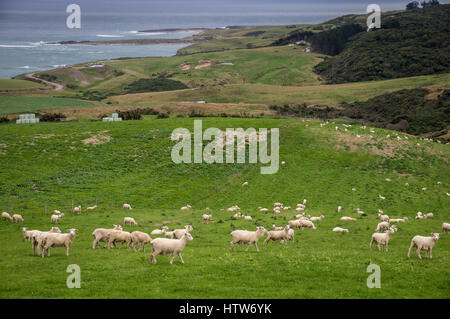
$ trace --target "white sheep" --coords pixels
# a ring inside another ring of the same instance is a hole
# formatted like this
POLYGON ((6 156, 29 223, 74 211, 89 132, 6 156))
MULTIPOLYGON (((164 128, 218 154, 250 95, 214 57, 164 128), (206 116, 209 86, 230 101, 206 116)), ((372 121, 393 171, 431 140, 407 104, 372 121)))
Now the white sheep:
POLYGON ((314 224, 309 220, 304 219, 300 219, 299 221, 300 223, 300 229, 307 228, 313 228, 311 229, 316 230, 316 228, 314 224))
POLYGON ((138 231, 135 231, 131 233, 131 243, 133 248, 135 252, 137 252, 135 246, 136 245, 141 245, 142 247, 143 252, 145 252, 145 244, 150 244, 150 243, 152 240, 152 238, 146 233, 138 231))
POLYGON ((359 209, 361 208, 357 208, 356 210, 359 215, 363 216, 367 216, 367 214, 361 210, 359 209))
POLYGON ((212 216, 212 214, 203 214, 202 216, 203 222, 204 220, 207 224, 210 220, 211 222, 212 216))
POLYGON ((163 228, 161 229, 156 229, 151 232, 151 235, 165 235, 165 233, 168 229, 168 227, 167 226, 163 226, 163 228))
POLYGON ((63 213, 59 215, 52 215, 51 218, 51 223, 58 223, 64 215, 64 213, 63 213))
POLYGON ((450 223, 445 223, 445 221, 442 225, 442 232, 448 233, 450 230, 450 223))
POLYGON ((232 237, 231 246, 231 250, 234 251, 235 249, 234 245, 237 244, 246 244, 248 245, 246 249, 247 252, 251 244, 255 245, 256 251, 259 252, 259 247, 258 249, 257 243, 260 237, 261 237, 268 232, 267 231, 264 227, 260 226, 258 226, 256 231, 238 230, 233 231, 230 233, 232 237))
POLYGON ((308 220, 313 221, 320 221, 324 219, 326 217, 323 215, 318 216, 320 217, 312 217, 308 220))
POLYGON ((301 221, 299 220, 291 220, 289 221, 288 222, 288 226, 289 224, 290 228, 301 228, 301 221))
POLYGON ((252 220, 252 217, 247 215, 244 215, 242 216, 244 220, 252 220))
POLYGON ((425 219, 430 219, 434 218, 434 217, 433 213, 428 213, 424 215, 425 217, 425 219))
POLYGON ((191 205, 188 205, 181 207, 180 210, 189 210, 193 207, 189 206, 191 205))
POLYGON ((95 210, 97 207, 97 205, 93 205, 95 206, 87 207, 86 210, 95 210))
POLYGON ((60 214, 62 213, 58 210, 54 210, 54 212, 53 210, 54 214, 60 214))
POLYGON ((338 206, 338 210, 337 208, 339 214, 340 213, 342 212, 342 206, 338 206))
POLYGON ((36 232, 40 232, 37 230, 32 230, 28 231, 27 228, 23 227, 22 230, 25 241, 26 240, 30 241, 32 239, 32 235, 36 232))
POLYGON ((389 219, 390 224, 391 223, 395 223, 402 222, 402 223, 406 222, 407 219, 408 221, 408 217, 404 217, 400 219, 389 219))
POLYGON ((384 230, 388 230, 390 227, 390 223, 386 221, 382 221, 384 222, 380 222, 377 226, 376 230, 374 231, 379 232, 384 230))
POLYGON ((50 255, 50 248, 53 247, 53 248, 60 247, 65 247, 66 249, 66 256, 69 256, 69 248, 72 243, 74 238, 77 231, 77 229, 69 229, 69 233, 64 234, 58 233, 48 233, 44 238, 42 244, 41 256, 44 257, 45 251, 47 251, 47 257, 51 256, 50 255))
POLYGON ((193 239, 192 235, 186 231, 180 239, 157 238, 151 241, 152 250, 151 257, 151 262, 156 265, 156 256, 160 254, 165 255, 171 255, 172 257, 169 264, 172 264, 176 254, 178 255, 182 264, 185 264, 181 254, 186 245, 187 241, 192 241, 193 239))
POLYGON ((41 255, 40 250, 43 244, 46 235, 50 233, 61 233, 61 230, 57 227, 52 227, 48 232, 44 232, 36 230, 31 233, 31 238, 32 246, 33 256, 36 255, 36 247, 37 249, 37 255, 41 255))
POLYGON ((81 213, 82 209, 81 210, 81 205, 80 205, 76 207, 74 207, 73 212, 79 214, 81 213))
POLYGON ((346 229, 340 227, 336 227, 331 231, 336 232, 348 233, 349 231, 350 230, 346 229))
POLYGON ((274 223, 272 226, 274 231, 279 231, 284 229, 284 227, 277 227, 274 223))
POLYGON ((132 210, 132 208, 130 204, 124 203, 122 207, 124 211, 125 210, 132 210))
POLYGON ((293 229, 289 228, 287 239, 288 239, 288 243, 290 241, 294 242, 295 240, 294 241, 295 234, 293 229))
POLYGON ((370 243, 370 248, 372 251, 372 245, 374 242, 376 243, 379 250, 380 251, 381 250, 380 246, 382 246, 385 251, 388 251, 388 246, 390 238, 390 236, 396 231, 392 228, 390 228, 384 233, 376 233, 372 234, 372 237, 370 243))
POLYGON ((378 217, 379 217, 381 221, 389 221, 389 219, 390 219, 388 215, 383 215, 382 213, 378 213, 378 217))
POLYGON ((121 242, 123 247, 124 242, 125 243, 127 244, 127 249, 128 251, 132 240, 131 233, 125 231, 117 230, 113 230, 109 232, 108 237, 108 249, 110 249, 112 243, 121 242))
POLYGON ((276 241, 280 241, 283 243, 287 242, 288 232, 290 228, 288 225, 284 227, 283 230, 277 230, 269 231, 268 234, 267 238, 264 240, 264 244, 266 244, 271 240, 276 241))
POLYGON ((241 209, 236 205, 233 206, 228 208, 227 207, 227 212, 233 212, 241 209))
POLYGON ((24 220, 22 216, 18 214, 14 214, 12 217, 12 221, 15 223, 23 223, 24 220))
POLYGON ((282 161, 281 164, 283 166, 287 163, 284 161, 282 161))
POLYGON ((175 229, 172 233, 171 239, 180 239, 184 234, 185 233, 189 233, 193 230, 193 226, 191 225, 186 225, 184 229, 175 229))
POLYGON ((383 196, 379 194, 379 196, 378 197, 383 200, 387 199, 383 196))
POLYGON ((248 186, 248 182, 244 182, 242 185, 242 187, 244 187, 248 186))
POLYGON ((342 221, 356 221, 357 219, 355 218, 344 216, 339 219, 342 221))
POLYGON ((127 224, 136 226, 139 224, 133 219, 135 218, 129 217, 125 217, 124 220, 124 225, 128 225, 127 224))
POLYGON ((437 233, 432 233, 432 237, 427 237, 416 235, 418 236, 413 237, 408 253, 408 259, 410 258, 410 254, 413 248, 417 246, 417 252, 419 259, 422 259, 420 252, 422 250, 426 250, 427 252, 426 257, 432 258, 432 250, 434 246, 438 240, 441 234, 437 233))
MULTIPOLYGON (((92 247, 94 249, 97 247, 99 247, 99 242, 108 242, 109 237, 109 233, 114 230, 122 230, 122 227, 119 225, 115 225, 114 223, 114 227, 113 229, 109 229, 99 228, 95 229, 92 233, 94 239, 92 247)), ((115 247, 115 242, 114 245, 115 247)))
POLYGON ((233 218, 238 219, 236 218, 241 218, 242 216, 240 212, 239 212, 235 214, 234 213, 233 218))
POLYGON ((259 211, 264 212, 269 210, 266 208, 259 208, 259 211))

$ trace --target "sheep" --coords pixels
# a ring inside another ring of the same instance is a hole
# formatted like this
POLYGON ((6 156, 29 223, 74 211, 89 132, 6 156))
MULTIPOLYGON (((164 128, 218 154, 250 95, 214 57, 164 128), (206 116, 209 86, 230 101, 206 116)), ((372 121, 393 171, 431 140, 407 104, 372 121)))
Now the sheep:
POLYGON ((165 235, 165 231, 166 232, 168 228, 169 227, 165 226, 161 229, 156 229, 151 232, 151 235, 165 235))
POLYGON ((434 217, 433 213, 428 213, 425 215, 425 219, 430 219, 434 218, 434 217))
POLYGON ((248 216, 245 215, 241 216, 245 219, 243 220, 252 220, 252 217, 247 215, 248 216))
POLYGON ((291 220, 287 222, 289 223, 288 224, 290 228, 301 228, 301 221, 299 220, 291 220))
POLYGON ((318 217, 312 217, 308 220, 313 221, 319 221, 324 220, 322 219, 326 216, 321 215, 318 217))
POLYGON ((12 217, 13 224, 14 223, 23 223, 24 220, 22 216, 18 214, 14 214, 12 217))
POLYGON ((283 166, 287 163, 284 161, 282 161, 281 164, 283 166))
POLYGON ((13 218, 6 212, 2 212, 2 220, 11 220, 9 221, 13 222, 13 218))
POLYGON ((95 205, 91 207, 87 207, 86 210, 95 210, 97 207, 97 205, 95 205))
POLYGON ((379 217, 381 221, 389 221, 389 219, 390 219, 388 215, 383 215, 382 213, 378 213, 378 217, 379 217))
POLYGON ((450 232, 450 223, 445 223, 445 221, 442 225, 442 232, 448 233, 449 230, 450 232))
POLYGON ((180 239, 183 235, 185 233, 189 233, 193 230, 193 226, 191 225, 186 225, 184 229, 175 229, 172 233, 171 239, 180 239))
POLYGON ((340 227, 336 227, 331 231, 336 232, 348 233, 349 231, 350 230, 346 229, 340 227))
POLYGON ((236 218, 241 218, 242 216, 240 212, 236 213, 234 216, 233 214, 233 218, 238 219, 236 218))
POLYGON ((143 252, 145 253, 145 244, 150 244, 150 243, 152 240, 152 238, 146 233, 138 231, 135 231, 131 233, 131 243, 133 248, 136 253, 137 251, 134 245, 141 245, 142 247, 143 252))
POLYGON ((294 242, 295 240, 294 241, 295 234, 293 229, 289 228, 289 229, 287 237, 288 242, 290 241, 294 242))
POLYGON ((359 215, 363 216, 367 216, 368 215, 364 212, 359 209, 361 208, 357 208, 356 210, 359 215))
POLYGON ((287 210, 291 209, 291 206, 287 206, 283 207, 283 210, 287 210))
POLYGON ((304 211, 305 209, 306 208, 302 205, 303 206, 297 206, 296 211, 304 211))
POLYGON ((259 211, 264 212, 269 210, 266 208, 259 208, 259 211))
POLYGON ((311 229, 316 230, 316 228, 314 224, 309 220, 302 219, 298 221, 300 221, 300 229, 302 229, 306 227, 307 228, 313 228, 311 229))
POLYGON ((338 206, 338 213, 341 213, 342 211, 342 206, 338 206))
POLYGON ((271 240, 276 241, 280 241, 283 243, 285 243, 287 239, 288 235, 288 232, 290 228, 288 225, 284 227, 283 230, 277 230, 269 231, 268 234, 267 238, 264 240, 264 244, 266 244, 271 240))
POLYGON ((131 233, 125 231, 119 230, 113 230, 109 232, 108 237, 108 249, 110 249, 112 243, 121 242, 123 247, 124 242, 125 243, 127 244, 127 249, 128 251, 132 240, 131 233))
POLYGON ((405 187, 409 187, 409 183, 405 183, 405 187))
POLYGON ((384 233, 376 233, 372 234, 372 237, 370 243, 370 248, 372 251, 372 244, 375 242, 377 245, 380 252, 381 248, 380 247, 381 245, 386 252, 388 251, 388 246, 390 238, 390 236, 396 231, 392 228, 390 228, 384 233))
POLYGON ((274 213, 276 214, 280 214, 281 212, 280 208, 279 207, 275 207, 273 210, 274 213))
POLYGON ((284 229, 284 227, 277 227, 274 223, 272 226, 274 231, 279 231, 284 229))
POLYGON ((182 210, 190 210, 192 207, 189 205, 187 205, 180 208, 182 210))
POLYGON ((54 210, 54 212, 53 210, 54 214, 60 214, 62 213, 58 210, 54 210))
POLYGON ((391 223, 395 223, 402 222, 402 223, 406 222, 407 219, 408 221, 408 217, 404 217, 401 219, 389 219, 390 224, 391 223))
POLYGON ((125 217, 124 220, 124 225, 130 224, 131 225, 137 226, 139 224, 133 219, 135 218, 129 217, 125 217))
POLYGON ((419 211, 416 216, 416 219, 428 219, 432 218, 430 219, 434 218, 434 214, 432 213, 428 213, 424 215, 423 214, 423 213, 419 211))
POLYGON ((74 207, 73 212, 79 214, 81 213, 82 209, 81 210, 81 205, 80 205, 76 207, 74 207))
POLYGON ((244 187, 248 186, 248 182, 244 182, 242 185, 242 187, 244 187))
POLYGON ((441 234, 437 233, 432 233, 432 237, 427 237, 416 235, 418 236, 413 237, 408 253, 408 259, 410 258, 410 254, 413 248, 413 247, 417 247, 417 252, 419 259, 422 259, 420 252, 422 250, 426 250, 427 252, 426 257, 432 258, 432 249, 438 240, 441 234))
POLYGON ((231 246, 231 250, 234 251, 235 249, 234 245, 237 244, 248 244, 248 245, 246 249, 247 252, 251 244, 255 245, 256 251, 259 252, 259 249, 257 245, 259 238, 266 234, 268 232, 264 227, 260 226, 258 226, 256 231, 238 230, 233 231, 230 233, 232 237, 232 241, 230 242, 231 246))
POLYGON ((236 205, 233 206, 228 208, 227 207, 227 212, 233 212, 241 209, 236 205))
POLYGON ((27 228, 23 227, 22 230, 25 241, 26 240, 30 241, 32 239, 32 235, 36 232, 38 232, 37 230, 33 230, 27 231, 27 228))
POLYGON ((377 226, 376 230, 374 231, 379 232, 384 230, 388 230, 390 227, 390 223, 386 221, 382 222, 380 222, 377 226))
POLYGON ((50 247, 66 247, 66 256, 69 256, 69 248, 72 243, 74 238, 77 231, 77 229, 68 229, 69 233, 65 234, 57 233, 48 233, 44 238, 42 244, 41 256, 44 257, 45 251, 47 251, 47 257, 51 256, 50 255, 50 247))
POLYGON ((383 200, 387 199, 383 196, 379 194, 379 196, 378 197, 383 200))
POLYGON ((185 264, 181 254, 186 245, 187 241, 192 241, 193 239, 192 235, 187 232, 179 239, 156 238, 150 242, 152 248, 151 259, 151 263, 156 264, 156 256, 160 254, 165 255, 172 255, 170 262, 172 265, 176 254, 178 255, 182 264, 185 264))
POLYGON ((346 216, 344 216, 339 219, 342 221, 356 221, 356 218, 348 217, 346 216))
MULTIPOLYGON (((114 230, 122 230, 122 227, 119 225, 115 225, 114 223, 114 227, 113 229, 109 229, 99 228, 95 229, 92 233, 94 239, 92 247, 93 249, 97 249, 95 248, 100 246, 97 244, 100 242, 108 242, 108 237, 110 232, 114 230)), ((115 247, 115 242, 114 245, 115 247)))
POLYGON ((123 210, 132 210, 132 208, 130 204, 124 203, 122 206, 123 210))
POLYGON ((57 227, 52 227, 48 232, 44 232, 36 230, 31 233, 31 238, 32 246, 33 256, 36 255, 36 247, 37 249, 37 255, 41 255, 40 250, 43 244, 46 235, 50 233, 61 233, 61 230, 57 227))
POLYGON ((202 216, 203 222, 204 220, 207 224, 212 218, 212 214, 203 214, 202 216))
POLYGON ((52 215, 51 218, 51 223, 58 223, 60 220, 64 215, 64 213, 60 214, 62 215, 52 215))

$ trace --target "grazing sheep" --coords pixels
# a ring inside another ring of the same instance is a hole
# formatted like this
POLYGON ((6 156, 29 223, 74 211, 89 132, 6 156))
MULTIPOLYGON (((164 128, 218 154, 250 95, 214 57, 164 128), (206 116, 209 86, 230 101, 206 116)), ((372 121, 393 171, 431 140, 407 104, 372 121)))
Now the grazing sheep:
POLYGON ((123 207, 123 210, 132 210, 132 208, 130 204, 124 203, 122 207, 123 207))
POLYGON ((297 206, 296 211, 304 211, 305 209, 306 208, 302 205, 303 206, 297 206))
POLYGON ((81 205, 80 205, 76 207, 74 207, 73 212, 77 214, 80 214, 82 210, 81 207, 81 205))
POLYGON ((357 208, 356 210, 359 215, 363 216, 367 216, 368 215, 364 212, 359 209, 361 208, 357 208))
POLYGON ((165 232, 169 229, 167 228, 169 227, 165 226, 161 229, 156 229, 151 232, 151 235, 165 235, 165 232))
POLYGON ((355 218, 344 216, 339 219, 342 221, 356 221, 357 219, 355 218))
POLYGON ((97 205, 95 205, 91 207, 87 207, 86 210, 95 210, 97 207, 97 205))
POLYGON ((299 220, 291 220, 287 222, 289 223, 288 224, 290 228, 301 228, 301 221, 299 220))
POLYGON ((124 225, 130 224, 131 225, 137 226, 139 224, 133 219, 135 218, 129 217, 125 217, 124 220, 124 225))
POLYGON ((434 217, 433 213, 428 213, 425 215, 425 219, 430 219, 434 218, 434 217))
POLYGON ((212 216, 212 214, 203 214, 202 216, 203 222, 204 220, 207 224, 210 220, 211 222, 212 216))
POLYGON ((41 255, 41 248, 46 235, 50 233, 61 233, 61 230, 57 227, 52 227, 48 232, 44 232, 36 230, 31 233, 31 238, 32 246, 33 256, 36 255, 36 247, 37 249, 37 255, 41 255))
POLYGON ((180 208, 182 210, 190 210, 192 207, 189 205, 187 205, 180 208))
POLYGON ((421 213, 423 212, 418 211, 420 212, 417 212, 417 214, 415 218, 418 219, 425 219, 425 216, 421 213))
POLYGON ((248 186, 248 182, 244 182, 242 185, 242 187, 244 187, 248 186))
POLYGON ((395 223, 402 222, 402 223, 406 222, 407 219, 408 221, 408 217, 404 217, 401 219, 389 219, 390 224, 391 223, 395 223))
POLYGON ((384 233, 376 233, 372 234, 372 238, 370 242, 370 248, 372 251, 372 244, 375 242, 377 244, 379 251, 381 250, 380 246, 382 246, 385 251, 388 251, 388 245, 390 238, 390 236, 396 231, 392 228, 390 228, 384 233))
POLYGON ((338 213, 341 213, 342 211, 342 206, 338 206, 338 213))
POLYGON ((288 232, 290 228, 288 225, 284 227, 283 230, 277 230, 269 231, 268 234, 267 238, 264 240, 264 244, 267 244, 269 240, 278 241, 282 241, 280 242, 285 243, 287 239, 288 235, 288 232))
POLYGON ((273 210, 274 213, 276 214, 280 214, 281 212, 280 208, 279 207, 275 207, 273 210))
POLYGON ((326 216, 321 215, 318 217, 312 217, 308 220, 313 221, 319 221, 324 220, 322 219, 326 216))
POLYGON ((252 217, 247 215, 248 216, 245 215, 241 216, 245 219, 243 220, 252 220, 252 217))
POLYGON ((409 183, 405 183, 405 187, 409 187, 409 183))
POLYGON ((14 214, 12 217, 13 224, 14 223, 23 223, 24 220, 22 216, 18 214, 14 214))
POLYGON ((241 218, 242 217, 240 212, 236 213, 234 216, 233 214, 233 218, 238 219, 236 218, 241 218))
POLYGON ((309 220, 304 219, 300 219, 299 221, 300 223, 300 229, 307 228, 313 228, 311 229, 316 230, 316 228, 314 224, 309 220))
POLYGON ((124 242, 125 243, 127 244, 127 249, 128 251, 132 240, 131 233, 125 231, 117 230, 113 230, 109 232, 108 237, 108 249, 110 249, 112 243, 121 242, 123 247, 124 242))
MULTIPOLYGON (((114 228, 112 229, 108 229, 98 228, 94 230, 92 234, 94 238, 93 244, 92 247, 94 249, 97 247, 99 247, 99 242, 108 242, 109 234, 111 231, 116 230, 122 230, 122 227, 119 225, 115 225, 114 223, 114 228)), ((114 245, 115 247, 115 242, 114 245)))
POLYGON ((227 207, 227 212, 233 212, 241 209, 236 205, 233 206, 228 208, 227 207))
POLYGON ((383 196, 381 195, 380 195, 378 197, 383 200, 387 199, 383 196))
POLYGON ((133 248, 136 253, 137 251, 134 245, 141 245, 142 247, 143 252, 145 252, 145 244, 150 244, 150 243, 152 240, 152 238, 146 233, 138 231, 135 231, 131 233, 131 243, 133 248))
POLYGON ((420 252, 422 250, 426 250, 427 252, 426 257, 432 258, 432 249, 438 240, 441 234, 437 233, 432 233, 432 237, 427 237, 416 235, 418 236, 413 237, 408 253, 408 259, 410 258, 410 254, 413 248, 413 247, 417 247, 417 252, 419 259, 422 259, 420 252))
POLYGON ((36 230, 33 230, 27 231, 27 228, 23 227, 22 230, 25 241, 26 240, 30 241, 32 239, 32 235, 36 232, 40 232, 36 230))
POLYGON ((54 214, 60 214, 62 213, 58 210, 54 210, 54 212, 53 210, 54 214))
POLYGON ((189 233, 193 230, 193 226, 191 225, 186 225, 184 229, 175 229, 172 233, 171 239, 181 239, 184 234, 185 233, 189 233))
POLYGON ((384 180, 387 182, 391 182, 391 179, 387 178, 384 180))
POLYGON ((382 213, 378 213, 378 217, 379 217, 381 221, 389 221, 389 219, 390 219, 388 215, 382 215, 382 213))
POLYGON ((2 212, 2 220, 11 220, 9 221, 13 222, 13 218, 6 212, 2 212))
POLYGON ((232 240, 230 244, 231 244, 231 249, 233 252, 235 248, 234 245, 237 244, 248 244, 246 250, 247 252, 251 244, 255 245, 256 251, 259 252, 259 247, 258 249, 257 243, 260 237, 261 237, 268 232, 267 231, 264 227, 260 226, 258 226, 256 231, 238 230, 233 231, 231 232, 232 240))
POLYGON ((336 227, 331 231, 336 232, 348 233, 349 231, 350 230, 346 229, 340 227, 336 227))
POLYGON ((390 227, 390 223, 386 221, 382 222, 380 222, 377 226, 376 230, 375 231, 377 232, 385 230, 388 230, 390 227))
POLYGON ((178 255, 182 264, 185 264, 181 254, 187 242, 188 241, 192 241, 193 239, 192 235, 187 232, 179 239, 157 238, 151 241, 152 250, 151 257, 151 262, 156 265, 156 256, 160 254, 165 255, 172 255, 170 262, 172 265, 176 254, 178 255))
POLYGON ((288 243, 290 241, 295 242, 295 234, 293 229, 289 228, 287 239, 288 239, 288 243))
POLYGON ((445 221, 442 225, 442 232, 448 233, 450 230, 450 223, 445 223, 445 221))
POLYGON ((264 211, 268 211, 268 209, 266 208, 259 208, 259 211, 264 212, 264 211))
POLYGON ((41 256, 44 257, 45 251, 47 251, 47 257, 51 256, 50 255, 50 248, 53 247, 53 248, 60 247, 65 247, 66 249, 66 256, 69 256, 69 248, 72 243, 74 238, 77 231, 77 229, 68 229, 69 233, 64 234, 58 233, 48 233, 44 238, 42 244, 41 256))
POLYGON ((59 215, 52 215, 51 218, 51 223, 58 223, 60 220, 64 215, 63 213, 59 215))
POLYGON ((284 227, 277 227, 274 223, 272 226, 274 231, 279 231, 284 229, 284 227))

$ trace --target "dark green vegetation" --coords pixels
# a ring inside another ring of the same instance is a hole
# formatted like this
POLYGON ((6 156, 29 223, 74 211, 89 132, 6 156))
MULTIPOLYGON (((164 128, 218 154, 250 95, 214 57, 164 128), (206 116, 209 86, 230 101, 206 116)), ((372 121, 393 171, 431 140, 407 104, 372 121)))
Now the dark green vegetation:
POLYGON ((179 81, 169 79, 162 77, 147 79, 140 79, 132 83, 125 88, 126 92, 129 93, 155 92, 169 91, 176 90, 184 89, 188 88, 186 85, 179 81))
POLYGON ((280 128, 280 159, 287 162, 276 175, 260 175, 260 164, 174 164, 170 157, 170 134, 174 128, 185 127, 193 131, 193 119, 171 117, 163 121, 146 116, 146 120, 115 123, 90 122, 76 123, 41 123, 37 125, 0 125, 0 208, 22 214, 26 220, 23 225, 0 221, 0 238, 4 244, 0 246, 0 296, 36 298, 448 298, 450 293, 450 235, 443 235, 433 250, 433 259, 419 261, 414 253, 410 261, 406 256, 412 236, 440 232, 442 221, 448 222, 449 197, 445 194, 449 185, 448 146, 412 139, 399 141, 386 135, 391 133, 377 128, 373 134, 354 125, 345 132, 343 125, 337 133, 333 123, 319 128, 319 122, 288 119, 203 119, 203 127, 280 128), (139 230, 149 232, 166 224, 172 229, 192 224, 194 241, 188 243, 183 253, 185 264, 181 265, 177 258, 171 267, 167 256, 158 256, 156 265, 150 265, 148 247, 146 253, 114 249, 92 250, 92 230, 122 222, 125 216, 133 216, 139 227, 124 227, 128 231, 139 230), (245 247, 240 245, 234 253, 230 252, 230 232, 235 229, 253 229, 257 226, 284 225, 297 214, 292 209, 277 216, 270 211, 275 201, 293 206, 308 199, 306 212, 313 216, 326 215, 325 220, 316 223, 317 230, 296 230, 296 242, 287 245, 271 242, 267 245, 259 242, 260 253, 244 252, 245 247), (51 258, 32 257, 30 242, 24 242, 20 228, 50 230, 50 212, 57 208, 66 214, 58 226, 64 231, 73 227, 80 229, 66 258, 64 249, 51 249, 51 258), (409 216, 407 223, 397 225, 400 231, 393 235, 387 253, 369 250, 370 237, 379 221, 376 215, 378 208, 394 218, 409 216), (381 289, 368 289, 366 268, 371 262, 381 266, 381 289), (68 264, 78 264, 81 268, 81 289, 67 289, 68 264), (225 208, 238 204, 245 214, 253 216, 253 221, 233 220, 225 208), (418 210, 434 213, 435 219, 418 221, 414 217, 418 210), (206 207, 210 207, 214 219, 209 225, 200 221, 206 207), (84 208, 80 217, 70 214, 71 200, 84 208), (330 230, 336 226, 348 228, 349 234, 336 234, 330 230), (356 222, 339 222, 342 215, 358 218, 356 222), (94 205, 97 196, 99 210, 86 212, 85 207, 94 205), (134 210, 125 212, 120 208, 124 202, 130 203, 134 210), (360 218, 354 210, 360 207, 369 216, 360 218), (179 210, 186 202, 194 206, 192 211, 179 210), (338 204, 345 208, 342 214, 336 212, 338 204), (259 212, 258 206, 269 208, 269 212, 259 212), (47 216, 43 216, 44 203, 47 203, 47 216), (247 188, 240 187, 244 181, 250 182, 247 188), (386 200, 379 199, 378 194, 384 195, 386 200))
POLYGON ((347 44, 342 52, 336 56, 326 59, 315 67, 315 71, 329 83, 337 83, 386 79, 450 72, 450 5, 440 5, 440 6, 421 9, 403 11, 396 14, 382 15, 382 28, 367 32, 362 32, 354 36, 347 44))

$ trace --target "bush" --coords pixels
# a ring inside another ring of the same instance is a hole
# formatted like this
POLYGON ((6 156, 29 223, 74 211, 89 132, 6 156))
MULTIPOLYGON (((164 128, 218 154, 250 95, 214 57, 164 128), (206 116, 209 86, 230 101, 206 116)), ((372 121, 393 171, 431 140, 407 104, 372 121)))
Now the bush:
POLYGON ((64 114, 60 113, 46 113, 42 115, 41 114, 39 118, 41 122, 58 122, 62 120, 60 119, 65 119, 66 117, 64 114))
POLYGON ((169 118, 169 114, 165 113, 160 113, 157 115, 157 119, 164 119, 169 118))
POLYGON ((0 118, 0 124, 3 124, 8 123, 11 121, 5 116, 1 117, 0 118))

